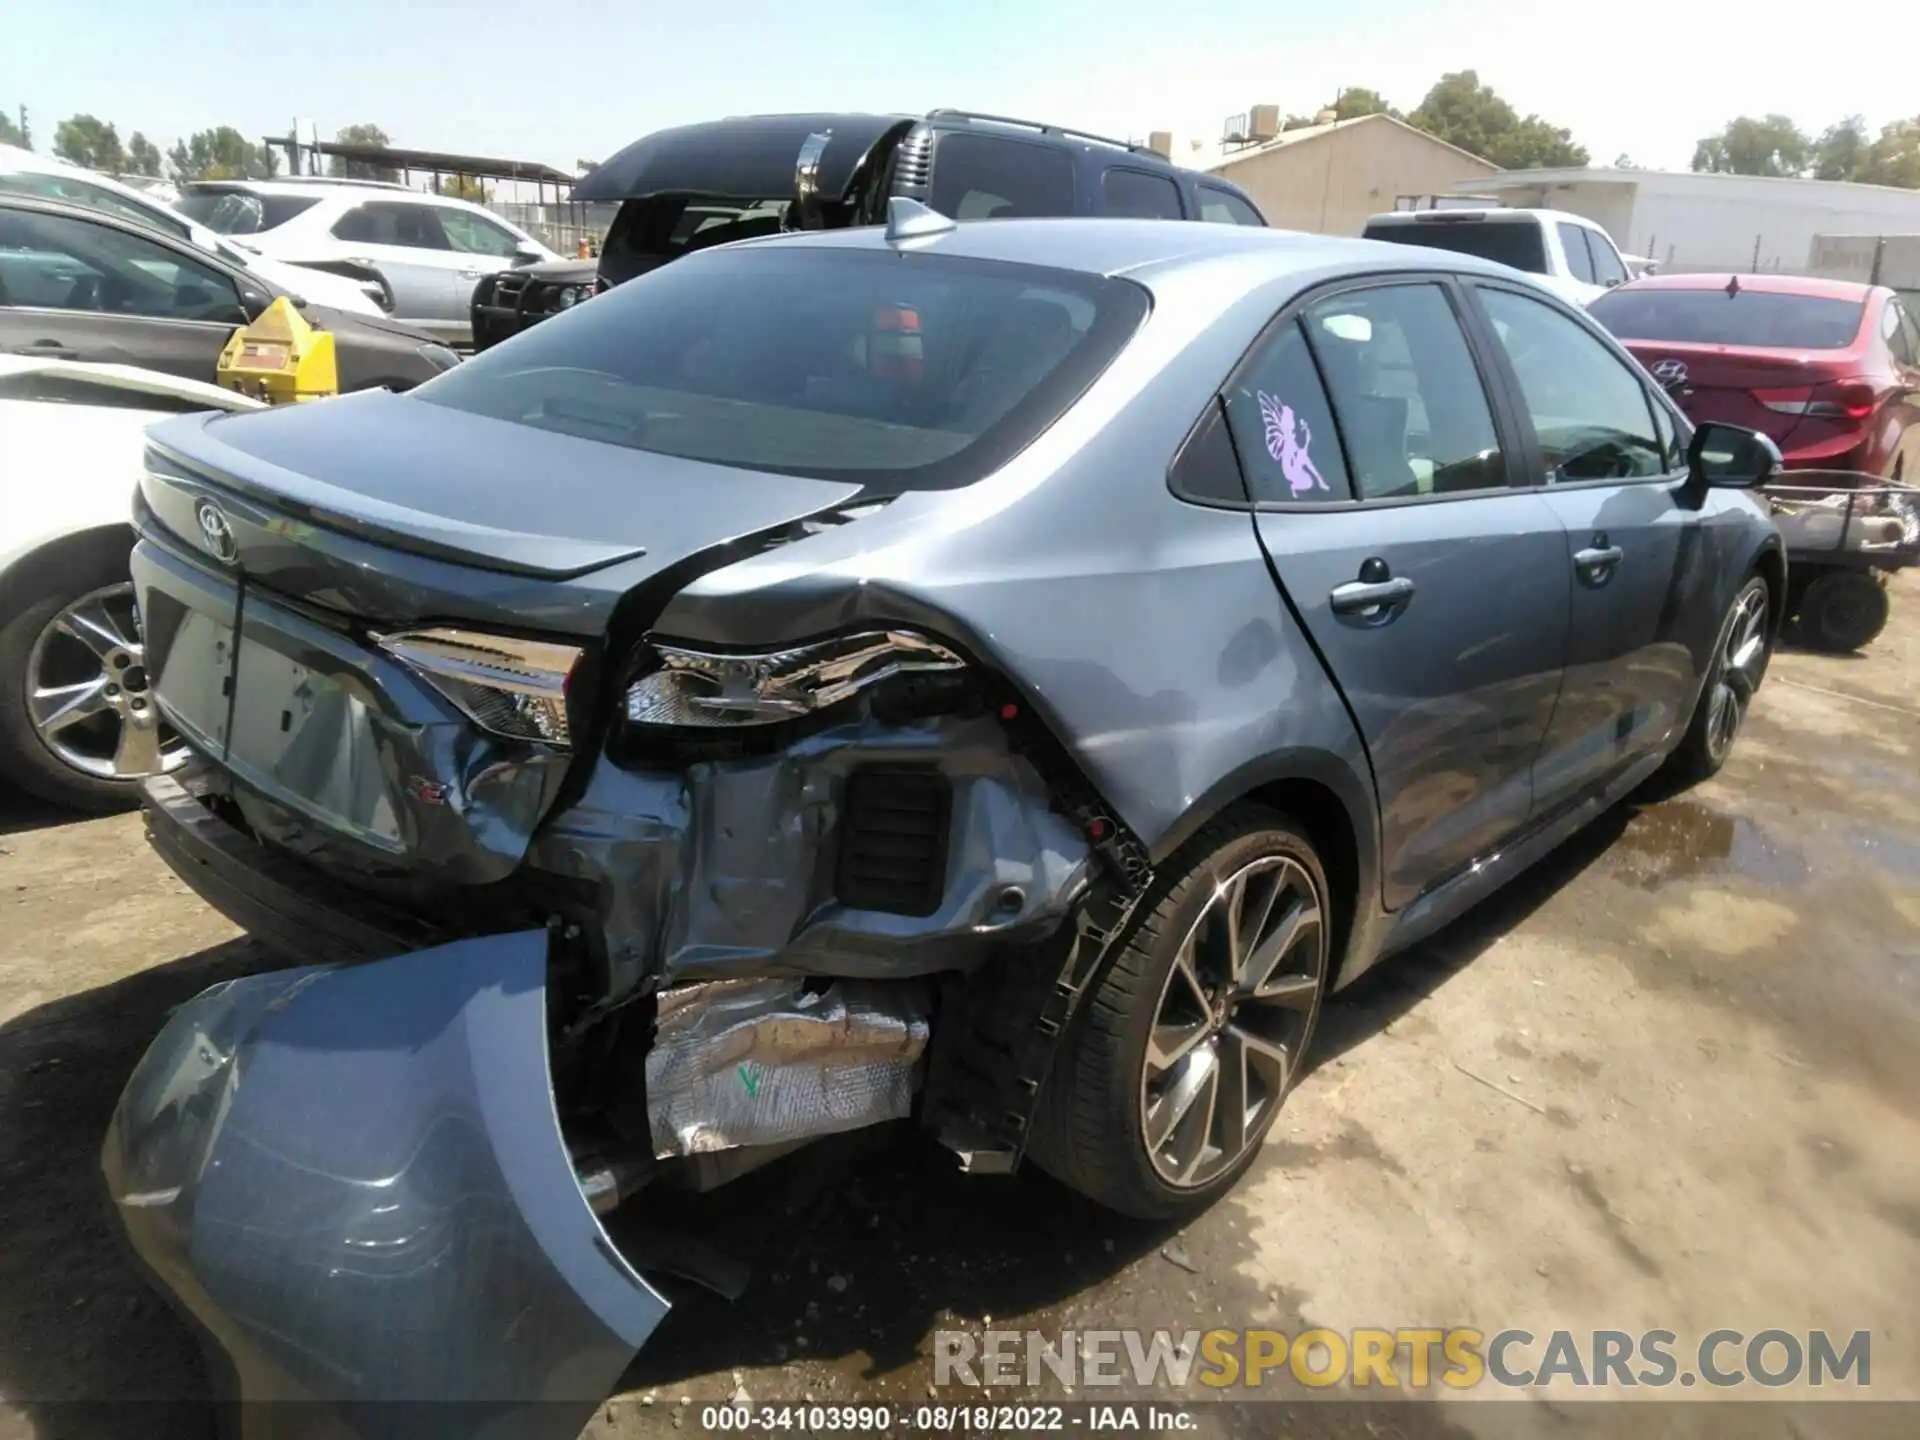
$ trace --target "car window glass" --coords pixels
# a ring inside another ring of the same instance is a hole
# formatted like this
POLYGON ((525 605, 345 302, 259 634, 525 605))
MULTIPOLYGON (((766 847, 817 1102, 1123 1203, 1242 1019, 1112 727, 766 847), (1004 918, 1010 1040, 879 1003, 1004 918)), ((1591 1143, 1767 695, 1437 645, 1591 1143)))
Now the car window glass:
POLYGON ((1102 212, 1114 217, 1184 219, 1177 186, 1169 177, 1114 166, 1105 172, 1102 183, 1102 212))
POLYGON ((1864 318, 1864 301, 1709 285, 1697 290, 1657 285, 1650 288, 1626 287, 1595 298, 1586 313, 1621 339, 1793 349, 1842 349, 1854 343, 1864 318))
POLYGON ((1478 490, 1505 486, 1506 472, 1489 404, 1457 318, 1441 286, 1411 283, 1345 293, 1315 305, 1305 313, 1306 330, 1332 400, 1357 496, 1372 499, 1478 490))
POLYGON ((1199 185, 1198 190, 1201 218, 1204 222, 1234 224, 1264 228, 1264 222, 1254 208, 1239 196, 1207 185, 1199 185))
POLYGON ((189 189, 182 195, 178 207, 183 214, 223 235, 239 235, 259 233, 276 229, 318 204, 320 197, 274 195, 258 196, 242 191, 189 189))
POLYGON ((519 239, 503 225, 465 211, 438 210, 437 219, 453 249, 464 253, 509 258, 516 256, 519 239))
POLYGON ((180 255, 158 243, 109 226, 65 217, 16 211, 0 214, 0 304, 231 324, 246 323, 235 286, 224 274, 180 255))
POLYGON ((1903 345, 1903 362, 1912 365, 1920 365, 1920 324, 1916 322, 1911 312, 1903 304, 1899 304, 1901 319, 1900 326, 1903 345))
POLYGON ((334 225, 331 232, 336 238, 355 242, 434 250, 448 250, 453 248, 433 207, 411 203, 378 201, 362 203, 344 214, 334 225))
POLYGON ((1537 275, 1548 272, 1544 232, 1537 220, 1529 216, 1503 220, 1463 212, 1428 211, 1408 221, 1384 220, 1367 225, 1362 238, 1473 255, 1537 275))
POLYGON ((1073 161, 1064 149, 979 134, 951 131, 940 136, 934 156, 930 201, 933 209, 960 220, 1070 215, 1074 213, 1073 161))
POLYGON ((1575 278, 1587 283, 1594 283, 1595 278, 1590 254, 1586 242, 1586 233, 1582 227, 1565 222, 1557 222, 1557 229, 1570 274, 1575 278))
MULTIPOLYGON (((1147 311, 1146 292, 1128 281, 1058 269, 864 248, 730 246, 701 252, 655 269, 475 357, 409 393, 411 399, 632 449, 737 467, 858 482, 894 492, 969 484, 1017 452, 1070 406, 1131 335, 1147 311)), ((694 488, 703 482, 699 468, 633 469, 636 486, 668 478, 694 488)))
POLYGON ((1242 369, 1225 395, 1228 424, 1252 498, 1257 501, 1339 501, 1353 498, 1340 440, 1315 362, 1297 321, 1266 342, 1242 369))
POLYGON ((1608 236, 1587 228, 1584 232, 1592 257, 1595 282, 1607 286, 1623 283, 1629 278, 1623 262, 1608 236))
POLYGON ((1670 411, 1655 398, 1650 400, 1650 408, 1654 417, 1656 431, 1664 460, 1664 468, 1669 472, 1679 470, 1684 464, 1684 455, 1679 439, 1678 430, 1670 411))
POLYGON ((1549 484, 1662 475, 1668 469, 1664 446, 1655 431, 1648 394, 1629 366, 1577 322, 1540 301, 1508 291, 1482 287, 1480 291, 1497 337, 1515 372, 1547 466, 1549 484))
POLYGON ((1904 363, 1912 363, 1906 352, 1900 326, 1901 314, 1897 301, 1889 301, 1883 311, 1879 326, 1880 336, 1895 360, 1904 363))
POLYGON ((87 207, 184 238, 190 234, 186 222, 157 206, 142 204, 103 187, 71 176, 31 172, 0 173, 0 192, 34 195, 87 207))

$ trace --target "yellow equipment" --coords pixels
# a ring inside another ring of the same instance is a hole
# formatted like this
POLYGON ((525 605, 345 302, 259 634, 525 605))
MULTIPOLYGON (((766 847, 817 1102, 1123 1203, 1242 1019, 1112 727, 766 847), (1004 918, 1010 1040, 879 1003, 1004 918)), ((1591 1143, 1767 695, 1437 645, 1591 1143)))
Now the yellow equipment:
POLYGON ((220 354, 215 380, 220 386, 276 404, 320 398, 338 393, 334 335, 310 326, 287 296, 275 299, 254 321, 236 330, 220 354))

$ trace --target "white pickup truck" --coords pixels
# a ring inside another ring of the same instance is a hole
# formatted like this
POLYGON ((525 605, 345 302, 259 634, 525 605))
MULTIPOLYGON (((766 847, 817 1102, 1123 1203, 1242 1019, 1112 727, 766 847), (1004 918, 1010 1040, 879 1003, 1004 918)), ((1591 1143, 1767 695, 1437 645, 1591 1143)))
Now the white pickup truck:
POLYGON ((1439 208, 1378 213, 1368 220, 1362 238, 1466 253, 1505 264, 1534 275, 1576 304, 1583 305, 1629 277, 1628 267, 1605 230, 1585 217, 1547 209, 1439 208))

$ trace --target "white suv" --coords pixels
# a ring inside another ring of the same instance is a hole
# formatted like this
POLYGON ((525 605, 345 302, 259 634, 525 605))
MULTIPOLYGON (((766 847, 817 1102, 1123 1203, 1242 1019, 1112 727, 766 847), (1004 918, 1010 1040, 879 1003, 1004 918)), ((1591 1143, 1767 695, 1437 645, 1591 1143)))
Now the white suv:
POLYGON ((392 293, 394 319, 458 346, 471 342, 470 302, 475 285, 484 276, 520 263, 558 258, 530 236, 480 206, 398 185, 295 177, 286 180, 197 182, 184 188, 179 208, 187 215, 250 248, 285 261, 308 264, 348 261, 377 268, 392 293))
POLYGON ((1605 229, 1582 216, 1548 209, 1448 208, 1380 213, 1369 218, 1362 238, 1447 250, 1503 263, 1531 274, 1580 306, 1629 278, 1628 268, 1605 229))

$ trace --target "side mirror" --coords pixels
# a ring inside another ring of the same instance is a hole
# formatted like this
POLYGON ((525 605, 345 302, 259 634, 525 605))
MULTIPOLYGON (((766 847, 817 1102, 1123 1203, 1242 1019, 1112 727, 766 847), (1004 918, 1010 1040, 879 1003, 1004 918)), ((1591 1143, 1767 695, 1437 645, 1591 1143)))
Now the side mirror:
POLYGON ((1708 421, 1695 428, 1688 450, 1688 490, 1701 499, 1709 488, 1757 489, 1772 482, 1784 463, 1777 444, 1766 435, 1748 428, 1708 421))
POLYGON ((527 240, 521 240, 515 244, 514 254, 518 262, 529 263, 542 261, 545 257, 543 250, 534 242, 527 240))

